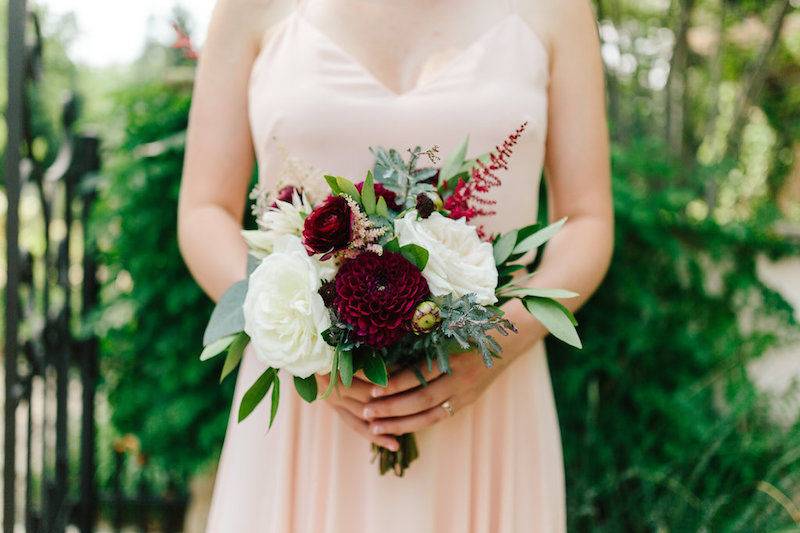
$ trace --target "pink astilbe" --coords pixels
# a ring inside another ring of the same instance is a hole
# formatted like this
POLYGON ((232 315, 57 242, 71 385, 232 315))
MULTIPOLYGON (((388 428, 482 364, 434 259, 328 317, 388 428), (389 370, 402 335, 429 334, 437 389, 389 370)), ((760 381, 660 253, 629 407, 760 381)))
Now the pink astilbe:
POLYGON ((489 154, 489 162, 476 161, 476 165, 472 168, 470 179, 466 181, 460 179, 453 192, 444 202, 444 208, 450 212, 450 218, 456 219, 464 218, 468 221, 479 216, 490 216, 496 213, 491 207, 497 202, 486 197, 487 192, 501 184, 501 180, 496 172, 508 169, 508 161, 513 153, 513 149, 526 128, 528 122, 525 122, 505 139, 502 145, 496 146, 495 150, 489 154))
POLYGON ((357 202, 348 195, 343 196, 347 202, 351 212, 351 240, 347 247, 338 253, 339 259, 348 259, 353 258, 364 252, 371 252, 381 255, 383 250, 378 241, 387 232, 387 227, 380 227, 375 225, 360 208, 357 202))

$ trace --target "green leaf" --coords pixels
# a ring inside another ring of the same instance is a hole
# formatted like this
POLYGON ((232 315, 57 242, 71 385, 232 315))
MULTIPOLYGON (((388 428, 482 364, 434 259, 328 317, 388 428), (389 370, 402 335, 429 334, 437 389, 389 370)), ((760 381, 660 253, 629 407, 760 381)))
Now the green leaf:
POLYGON ((325 175, 324 178, 328 184, 331 190, 334 195, 338 195, 341 191, 336 177, 328 175, 325 175))
POLYGON ((375 212, 384 218, 389 218, 389 207, 386 202, 382 195, 378 200, 378 202, 375 206, 375 212))
POLYGON ((371 356, 366 358, 364 362, 364 373, 371 382, 379 386, 384 387, 388 384, 388 376, 386 366, 382 358, 376 355, 371 356))
POLYGON ((332 394, 335 389, 338 382, 338 370, 339 350, 335 348, 332 362, 332 366, 330 374, 330 379, 329 384, 322 396, 323 400, 328 398, 332 394))
POLYGON ((566 299, 578 297, 579 294, 571 291, 560 289, 534 288, 529 288, 513 287, 508 289, 501 291, 503 296, 508 296, 522 298, 530 296, 548 298, 562 298, 566 299))
POLYGON ((375 213, 376 209, 376 199, 374 187, 374 180, 372 172, 368 171, 361 193, 362 204, 367 215, 371 215, 375 213))
POLYGON ((303 378, 295 376, 294 381, 295 388, 302 399, 309 403, 311 403, 316 400, 318 392, 318 387, 315 375, 312 375, 306 378, 303 378))
POLYGON ((200 361, 206 361, 218 355, 227 349, 234 341, 237 338, 238 334, 232 334, 234 335, 227 336, 217 340, 206 346, 203 350, 200 356, 200 361))
POLYGON ((461 169, 464 164, 469 142, 469 136, 467 136, 460 146, 456 148, 456 150, 447 156, 442 164, 440 172, 440 183, 444 183, 455 175, 460 173, 461 169))
POLYGON ((493 246, 493 250, 495 262, 498 266, 505 262, 511 254, 517 242, 518 231, 514 230, 499 237, 495 242, 493 246))
POLYGON ((563 226, 566 222, 567 218, 562 218, 562 219, 534 233, 515 246, 513 253, 526 253, 537 248, 552 238, 563 226))
POLYGON ((261 264, 262 260, 252 254, 248 253, 247 260, 247 276, 249 277, 260 264, 261 264))
POLYGON ((340 190, 340 194, 344 194, 350 196, 354 201, 359 202, 361 201, 361 196, 353 182, 343 177, 336 177, 337 183, 340 190))
POLYGON ((230 287, 222 296, 213 311, 203 337, 203 344, 206 346, 222 338, 241 332, 244 328, 244 320, 243 305, 247 290, 248 284, 247 280, 241 280, 230 287))
POLYGON ((273 424, 276 417, 280 399, 280 379, 276 376, 273 380, 272 392, 271 397, 271 405, 269 423, 269 428, 271 428, 273 424))
POLYGON ((570 345, 579 348, 583 347, 573 323, 573 319, 564 312, 565 308, 557 302, 549 298, 533 297, 525 297, 524 302, 525 306, 530 313, 545 326, 550 333, 557 338, 570 345))
POLYGON ((339 361, 338 366, 342 382, 344 386, 349 388, 351 386, 353 378, 353 355, 351 351, 345 350, 340 350, 339 361))
POLYGON ((399 243, 397 238, 396 237, 385 244, 384 248, 385 250, 391 252, 399 253, 400 252, 400 248, 399 243))
POLYGON ((498 275, 503 276, 510 275, 518 271, 526 270, 526 266, 518 264, 508 264, 498 268, 498 275))
POLYGON ((416 265, 421 272, 427 264, 429 256, 429 252, 424 248, 418 245, 412 243, 401 247, 399 251, 407 260, 416 265))
POLYGON ((276 376, 277 370, 273 368, 268 368, 245 393, 241 401, 238 416, 239 423, 249 416, 266 395, 276 376))
POLYGON ((221 373, 220 382, 221 382, 238 366, 242 358, 245 349, 250 339, 248 335, 244 333, 240 333, 229 347, 223 368, 221 373))

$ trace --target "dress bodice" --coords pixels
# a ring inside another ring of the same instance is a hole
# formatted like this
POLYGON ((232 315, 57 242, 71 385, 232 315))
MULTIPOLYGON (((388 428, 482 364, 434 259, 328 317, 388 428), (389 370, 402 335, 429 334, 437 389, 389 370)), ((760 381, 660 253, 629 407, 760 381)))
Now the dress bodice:
POLYGON ((441 154, 447 154, 470 135, 470 157, 488 152, 523 122, 528 122, 527 131, 516 148, 509 170, 502 175, 503 185, 492 193, 498 204, 498 216, 476 221, 492 232, 521 226, 535 221, 539 180, 543 163, 547 124, 548 55, 544 44, 511 5, 507 13, 491 24, 435 73, 402 94, 389 89, 356 58, 315 26, 299 7, 280 23, 253 63, 249 88, 249 114, 261 181, 269 186, 280 183, 288 158, 298 160, 324 174, 342 175, 359 182, 374 163, 369 147, 380 146, 400 149, 438 146, 441 154))

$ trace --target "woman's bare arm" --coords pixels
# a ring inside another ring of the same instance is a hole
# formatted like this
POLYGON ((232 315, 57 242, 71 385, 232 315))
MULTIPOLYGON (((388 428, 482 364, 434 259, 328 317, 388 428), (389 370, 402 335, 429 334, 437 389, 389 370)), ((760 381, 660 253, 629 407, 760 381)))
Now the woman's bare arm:
MULTIPOLYGON (((583 305, 599 286, 608 268, 613 248, 613 205, 611 196, 609 143, 606 117, 603 71, 594 15, 587 0, 551 0, 546 2, 529 2, 532 8, 530 16, 533 21, 549 20, 554 22, 542 30, 551 44, 551 81, 549 93, 549 117, 545 172, 547 183, 549 218, 551 222, 567 217, 567 224, 546 246, 537 274, 531 281, 530 286, 565 288, 579 293, 580 297, 563 301, 566 306, 574 310, 583 305)), ((521 325, 535 340, 545 334, 545 330, 520 307, 514 311, 521 325)))
POLYGON ((181 252, 192 274, 209 296, 217 300, 228 287, 245 276, 247 249, 240 232, 254 160, 248 117, 247 90, 252 63, 257 54, 263 32, 284 15, 283 1, 269 2, 262 0, 220 0, 215 9, 199 62, 189 123, 187 144, 178 213, 178 235, 181 252))

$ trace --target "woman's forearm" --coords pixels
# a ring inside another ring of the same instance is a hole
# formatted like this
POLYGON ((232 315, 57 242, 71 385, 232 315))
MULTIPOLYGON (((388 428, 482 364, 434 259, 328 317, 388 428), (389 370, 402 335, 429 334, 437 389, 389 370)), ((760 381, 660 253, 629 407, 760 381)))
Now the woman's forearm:
POLYGON ((193 276, 207 294, 216 302, 232 284, 246 277, 247 247, 240 233, 242 224, 230 212, 215 204, 202 204, 182 207, 179 211, 178 233, 181 252, 193 276))

